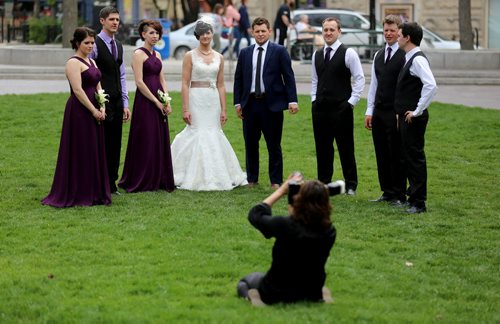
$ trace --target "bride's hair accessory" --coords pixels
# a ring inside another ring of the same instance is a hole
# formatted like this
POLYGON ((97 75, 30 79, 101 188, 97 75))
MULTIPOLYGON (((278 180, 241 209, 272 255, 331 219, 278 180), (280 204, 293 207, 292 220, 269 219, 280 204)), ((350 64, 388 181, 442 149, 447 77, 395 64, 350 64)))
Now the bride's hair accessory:
POLYGON ((214 33, 213 26, 213 19, 207 16, 201 16, 197 21, 195 25, 194 32, 195 37, 199 40, 200 36, 204 35, 206 33, 210 32, 214 33))

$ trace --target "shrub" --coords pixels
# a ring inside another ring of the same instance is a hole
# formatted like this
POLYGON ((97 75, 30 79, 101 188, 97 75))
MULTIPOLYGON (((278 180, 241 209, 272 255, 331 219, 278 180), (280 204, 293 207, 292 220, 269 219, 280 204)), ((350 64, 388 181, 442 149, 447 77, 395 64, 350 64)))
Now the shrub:
POLYGON ((53 17, 42 17, 40 18, 31 18, 28 20, 29 30, 29 41, 38 44, 43 44, 48 42, 52 42, 61 31, 61 26, 59 22, 53 17))

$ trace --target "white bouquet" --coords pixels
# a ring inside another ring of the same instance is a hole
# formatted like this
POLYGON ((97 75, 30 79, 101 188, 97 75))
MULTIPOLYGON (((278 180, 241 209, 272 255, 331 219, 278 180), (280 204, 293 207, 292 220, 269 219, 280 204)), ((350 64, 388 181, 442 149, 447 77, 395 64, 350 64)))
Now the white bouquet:
POLYGON ((166 106, 170 103, 172 99, 166 91, 166 93, 159 89, 157 92, 159 101, 165 106, 166 106))
POLYGON ((97 101, 101 109, 105 107, 105 103, 109 101, 107 98, 109 95, 105 93, 105 90, 103 89, 99 89, 95 94, 95 98, 97 101))

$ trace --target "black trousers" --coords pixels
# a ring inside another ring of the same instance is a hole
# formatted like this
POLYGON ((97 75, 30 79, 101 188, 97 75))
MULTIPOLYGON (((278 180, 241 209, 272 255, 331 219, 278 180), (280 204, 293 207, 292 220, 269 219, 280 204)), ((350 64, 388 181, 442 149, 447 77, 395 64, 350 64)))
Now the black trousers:
POLYGON ((282 29, 276 28, 278 29, 274 29, 275 37, 275 42, 276 42, 281 45, 284 45, 284 42, 287 37, 287 29, 282 29))
POLYGON ((424 150, 425 142, 425 132, 429 117, 428 111, 425 109, 421 116, 413 118, 411 123, 405 122, 404 115, 400 115, 398 120, 401 137, 402 155, 403 166, 407 176, 409 184, 407 192, 410 205, 418 207, 425 207, 425 202, 427 198, 427 175, 426 158, 424 150))
POLYGON ((312 106, 312 118, 317 160, 317 168, 318 180, 326 184, 331 182, 334 169, 334 148, 333 143, 336 142, 346 185, 346 189, 351 189, 356 190, 358 184, 357 171, 354 149, 354 133, 353 110, 348 102, 346 101, 336 104, 330 104, 314 102, 312 106))
POLYGON ((392 109, 388 110, 383 110, 376 107, 373 114, 372 121, 372 134, 376 157, 379 183, 384 196, 394 199, 398 199, 402 201, 406 201, 405 189, 406 191, 406 180, 402 168, 400 151, 401 147, 400 135, 398 129, 398 122, 396 113, 392 109))
POLYGON ((121 98, 112 100, 107 103, 106 110, 107 116, 104 122, 105 143, 106 151, 106 159, 111 193, 117 190, 116 182, 118 178, 118 173, 120 161, 122 135, 123 119, 123 105, 121 102, 121 98), (113 102, 118 102, 120 103, 113 105, 113 102))
POLYGON ((284 116, 282 111, 278 112, 273 112, 268 109, 264 98, 258 99, 251 95, 247 105, 243 111, 243 130, 246 152, 246 169, 248 182, 258 183, 259 174, 259 143, 262 133, 266 141, 269 158, 268 171, 271 184, 281 184, 283 181, 283 160, 281 146, 281 142, 284 116))

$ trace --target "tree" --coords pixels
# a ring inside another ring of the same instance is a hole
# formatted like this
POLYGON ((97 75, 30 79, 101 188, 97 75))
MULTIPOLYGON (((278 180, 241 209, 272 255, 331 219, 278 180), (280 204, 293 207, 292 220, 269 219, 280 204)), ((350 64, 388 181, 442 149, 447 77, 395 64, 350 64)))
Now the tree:
POLYGON ((471 0, 459 0, 459 22, 460 42, 462 50, 474 50, 473 43, 473 36, 471 18, 471 0))
POLYGON ((199 1, 197 0, 180 0, 183 12, 184 18, 183 22, 184 24, 185 25, 195 21, 198 19, 199 9, 199 1))
POLYGON ((33 17, 38 18, 40 14, 40 0, 35 0, 33 4, 33 17))
POLYGON ((64 0, 63 3, 62 34, 62 43, 64 48, 68 48, 71 47, 70 40, 72 39, 74 31, 77 26, 78 17, 77 15, 78 11, 77 4, 77 0, 64 0))

